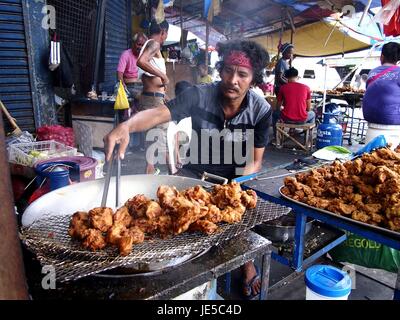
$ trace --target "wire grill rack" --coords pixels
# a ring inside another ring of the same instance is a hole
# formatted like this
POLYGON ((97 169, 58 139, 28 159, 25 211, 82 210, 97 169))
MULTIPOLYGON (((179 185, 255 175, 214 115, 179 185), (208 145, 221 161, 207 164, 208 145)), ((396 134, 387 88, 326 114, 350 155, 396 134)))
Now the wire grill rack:
POLYGON ((21 230, 21 238, 26 247, 36 254, 41 264, 54 266, 56 273, 56 279, 60 282, 70 281, 119 267, 137 265, 139 266, 164 263, 170 265, 177 261, 182 261, 182 257, 193 257, 224 241, 231 239, 261 223, 278 218, 289 213, 291 209, 286 207, 263 200, 259 198, 256 208, 246 211, 241 222, 234 224, 221 224, 218 232, 209 236, 199 233, 186 233, 166 239, 154 238, 134 246, 132 252, 127 256, 123 257, 119 255, 117 249, 109 247, 103 250, 94 252, 86 250, 76 241, 72 240, 67 233, 71 216, 49 215, 37 221, 21 230))

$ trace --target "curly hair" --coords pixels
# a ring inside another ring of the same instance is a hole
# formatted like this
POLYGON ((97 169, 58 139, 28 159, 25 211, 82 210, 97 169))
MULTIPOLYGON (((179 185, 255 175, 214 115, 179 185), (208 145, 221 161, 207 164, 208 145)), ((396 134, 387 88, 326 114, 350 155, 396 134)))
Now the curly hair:
POLYGON ((266 67, 269 62, 269 56, 268 52, 257 43, 253 41, 245 40, 234 40, 230 41, 224 42, 219 42, 217 45, 218 54, 221 59, 216 66, 217 70, 221 73, 221 72, 224 67, 224 57, 229 55, 233 51, 239 51, 243 52, 247 55, 251 62, 254 75, 252 83, 257 85, 263 83, 263 71, 266 67))

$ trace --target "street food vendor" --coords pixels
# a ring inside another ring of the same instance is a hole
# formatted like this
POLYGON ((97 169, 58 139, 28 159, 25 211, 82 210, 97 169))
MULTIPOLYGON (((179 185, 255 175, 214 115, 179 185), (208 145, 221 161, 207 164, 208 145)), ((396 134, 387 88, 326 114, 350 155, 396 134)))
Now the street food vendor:
MULTIPOLYGON (((179 173, 188 176, 200 176, 204 171, 231 179, 237 176, 255 173, 261 169, 263 156, 268 137, 268 130, 272 113, 269 103, 249 89, 263 81, 263 70, 269 59, 268 53, 257 43, 245 40, 239 40, 219 44, 219 54, 222 60, 216 65, 222 80, 211 84, 197 85, 185 90, 173 100, 161 106, 140 112, 127 121, 121 124, 105 137, 106 159, 110 159, 115 143, 120 145, 119 153, 122 159, 129 142, 129 133, 148 130, 159 124, 171 121, 179 121, 187 117, 192 117, 193 131, 187 161, 179 173)), ((256 268, 252 262, 248 262, 243 267, 243 294, 248 297, 254 296, 260 292, 261 284, 256 268)))
POLYGON ((121 54, 118 65, 117 72, 118 81, 122 81, 124 83, 132 98, 137 98, 143 89, 142 82, 139 76, 139 72, 137 62, 139 55, 140 51, 147 39, 147 37, 142 33, 138 33, 133 36, 132 41, 132 47, 126 50, 121 54))
POLYGON ((367 81, 367 88, 363 100, 363 111, 364 119, 370 123, 386 125, 400 125, 400 67, 396 65, 400 60, 400 44, 394 42, 390 42, 382 46, 381 61, 382 65, 370 71, 367 81))
POLYGON ((280 51, 282 55, 282 56, 278 61, 275 67, 275 85, 274 92, 277 97, 281 86, 287 83, 287 78, 285 78, 285 72, 289 69, 291 65, 291 61, 293 60, 294 48, 294 46, 290 43, 286 43, 281 46, 280 51))

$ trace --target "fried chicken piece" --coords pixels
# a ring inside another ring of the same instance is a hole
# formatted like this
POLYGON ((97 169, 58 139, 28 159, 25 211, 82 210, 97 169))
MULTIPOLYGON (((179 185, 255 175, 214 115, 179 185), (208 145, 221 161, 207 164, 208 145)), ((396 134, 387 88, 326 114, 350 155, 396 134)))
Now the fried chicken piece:
POLYGON ((334 199, 327 208, 330 211, 341 214, 348 215, 352 214, 357 209, 355 205, 345 203, 339 199, 334 199))
POLYGON ((225 185, 215 185, 212 194, 212 201, 215 205, 221 209, 227 208, 225 207, 230 206, 237 207, 241 202, 241 198, 242 190, 239 183, 233 182, 225 185))
POLYGON ((386 183, 380 184, 375 186, 374 191, 377 194, 386 195, 384 194, 400 193, 400 179, 390 179, 386 181, 384 182, 386 183))
POLYGON ((370 219, 370 216, 367 214, 363 212, 357 210, 353 212, 351 216, 352 218, 352 219, 367 223, 370 219))
POLYGON ((313 196, 309 196, 308 198, 307 196, 306 203, 309 204, 311 206, 313 206, 321 209, 325 209, 329 206, 330 202, 329 200, 318 197, 313 196))
POLYGON ((144 242, 144 234, 140 229, 136 227, 133 227, 129 229, 126 229, 121 233, 119 238, 115 244, 118 248, 120 255, 125 256, 129 255, 132 251, 133 245, 136 244, 144 242))
POLYGON ((291 193, 288 187, 286 187, 286 186, 282 188, 281 191, 284 195, 289 196, 291 196, 291 193))
POLYGON ((182 196, 178 196, 174 201, 174 214, 175 218, 173 224, 174 234, 178 235, 188 230, 189 226, 196 221, 201 218, 205 216, 208 212, 208 210, 201 210, 201 206, 197 202, 193 201, 193 202, 189 200, 182 196))
POLYGON ((69 228, 68 233, 71 237, 75 239, 82 240, 86 237, 87 233, 87 231, 89 228, 89 217, 87 212, 81 212, 77 211, 79 212, 74 213, 71 219, 69 228))
POLYGON ((133 240, 133 244, 139 244, 144 242, 145 236, 143 232, 140 228, 134 226, 130 228, 126 231, 132 236, 133 240))
POLYGON ((147 234, 151 234, 157 231, 157 226, 156 221, 151 221, 146 218, 136 218, 138 219, 133 219, 131 225, 132 227, 136 226, 137 227, 145 233, 147 234))
POLYGON ((96 229, 87 229, 87 234, 82 244, 86 248, 93 251, 100 250, 106 247, 107 244, 103 235, 101 231, 96 229))
POLYGON ((173 234, 173 223, 172 219, 170 215, 165 214, 163 215, 162 215, 157 218, 156 225, 158 234, 163 238, 165 238, 173 234))
POLYGON ((396 216, 400 217, 400 203, 396 204, 393 205, 393 206, 386 208, 385 213, 388 218, 393 217, 391 216, 396 216))
POLYGON ((174 199, 178 196, 179 192, 178 191, 175 187, 171 187, 163 185, 158 188, 157 192, 157 196, 159 200, 159 202, 162 208, 168 209, 172 209, 173 207, 173 203, 174 199))
POLYGON ((140 218, 145 217, 147 208, 146 204, 151 200, 142 194, 139 195, 137 195, 130 199, 125 203, 125 205, 128 209, 129 213, 135 218, 140 218))
POLYGON ((390 227, 388 228, 394 231, 400 231, 400 219, 399 217, 395 217, 391 219, 390 218, 387 222, 387 226, 390 227))
POLYGON ((359 175, 362 173, 364 164, 362 160, 363 159, 358 158, 353 161, 349 161, 344 164, 350 175, 359 175))
POLYGON ((113 225, 113 210, 110 208, 95 208, 91 210, 90 210, 88 214, 89 218, 89 222, 91 227, 99 230, 102 232, 107 232, 109 228, 113 225))
POLYGON ((192 231, 198 231, 208 235, 210 235, 214 233, 218 230, 218 226, 214 223, 210 221, 201 219, 203 220, 198 220, 192 224, 190 225, 189 230, 192 231))
POLYGON ((222 220, 224 222, 231 224, 238 222, 240 222, 244 213, 246 210, 246 209, 241 203, 239 206, 235 207, 231 207, 229 206, 227 207, 221 212, 223 217, 222 220))
POLYGON ((117 245, 123 233, 125 233, 127 230, 126 226, 120 223, 115 223, 108 231, 106 237, 106 242, 113 245, 117 245))
POLYGON ((369 213, 370 216, 372 221, 378 224, 379 224, 385 220, 384 216, 380 215, 382 214, 374 213, 369 213))
POLYGON ((391 179, 396 179, 400 176, 397 173, 385 166, 378 166, 374 172, 373 172, 372 176, 378 184, 380 183, 384 183, 386 180, 391 179))
POLYGON ((400 160, 400 155, 393 151, 389 148, 381 148, 374 151, 377 155, 383 159, 388 160, 396 160, 398 163, 400 160))
POLYGON ((208 211, 204 218, 204 220, 207 220, 213 223, 218 223, 222 221, 223 217, 223 216, 220 209, 216 206, 212 204, 209 204, 208 207, 208 211))
POLYGON ((200 205, 205 206, 206 206, 211 203, 211 194, 208 192, 202 187, 198 185, 197 186, 187 189, 180 194, 190 200, 197 201, 200 205))
POLYGON ((132 217, 129 212, 127 207, 123 206, 117 210, 113 217, 114 225, 117 224, 121 224, 126 227, 129 227, 132 222, 132 217))
POLYGON ((163 211, 158 202, 154 201, 150 201, 144 206, 146 207, 145 212, 145 216, 150 220, 151 220, 155 219, 163 214, 163 211))
POLYGON ((253 190, 247 190, 242 192, 241 199, 242 204, 248 209, 251 209, 256 208, 257 202, 257 193, 253 190))
POLYGON ((369 176, 371 176, 373 174, 377 167, 371 163, 367 163, 365 166, 363 174, 369 176))
POLYGON ((125 234, 121 236, 116 244, 118 248, 119 252, 119 253, 121 256, 125 256, 129 255, 132 251, 133 247, 133 236, 128 233, 123 233, 125 234))

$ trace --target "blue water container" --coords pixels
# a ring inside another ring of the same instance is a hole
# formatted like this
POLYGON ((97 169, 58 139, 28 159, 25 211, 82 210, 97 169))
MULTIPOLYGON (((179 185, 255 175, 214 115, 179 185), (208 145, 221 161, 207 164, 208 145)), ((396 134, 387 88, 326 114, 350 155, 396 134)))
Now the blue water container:
POLYGON ((37 183, 38 181, 39 186, 45 178, 50 179, 50 190, 52 191, 69 185, 70 177, 70 172, 76 174, 77 171, 79 175, 79 165, 72 162, 51 162, 39 164, 34 168, 38 176, 37 183))
POLYGON ((323 123, 318 126, 317 131, 316 148, 319 149, 323 148, 327 146, 342 146, 343 133, 342 126, 339 124, 338 115, 330 113, 324 113, 323 123))
POLYGON ((315 265, 309 268, 308 268, 305 274, 306 292, 306 300, 347 300, 351 291, 352 283, 350 276, 345 272, 332 266, 326 265, 315 265))

